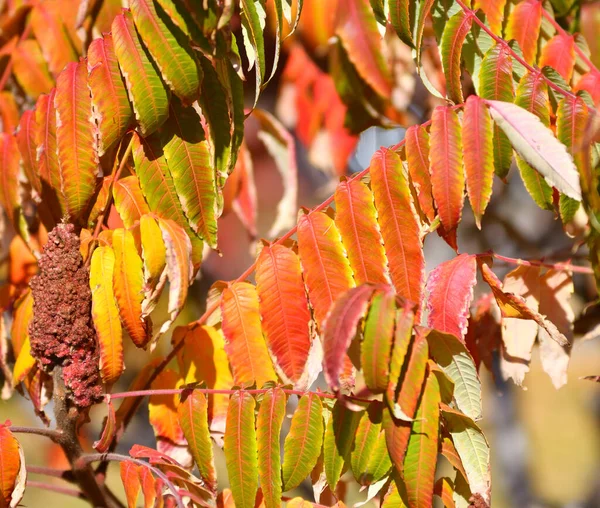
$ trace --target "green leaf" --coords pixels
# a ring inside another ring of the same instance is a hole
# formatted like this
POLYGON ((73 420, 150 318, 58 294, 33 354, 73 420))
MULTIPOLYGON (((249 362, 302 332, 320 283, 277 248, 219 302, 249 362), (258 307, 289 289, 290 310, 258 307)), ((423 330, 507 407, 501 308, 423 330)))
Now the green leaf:
POLYGON ((217 191, 215 181, 215 173, 212 165, 207 141, 205 139, 199 116, 192 107, 184 108, 173 101, 171 105, 171 116, 161 131, 161 137, 164 153, 181 206, 191 228, 212 247, 216 249, 217 235, 217 191))
POLYGON ((409 0, 389 0, 389 12, 390 20, 398 36, 403 42, 411 47, 415 47, 412 35, 410 15, 409 8, 410 8, 410 4, 409 0))
POLYGON ((182 429, 195 462, 198 468, 201 477, 213 491, 216 491, 217 481, 214 463, 212 443, 208 423, 208 402, 206 396, 202 393, 198 391, 193 391, 178 404, 178 411, 179 423, 182 429))
POLYGON ((224 451, 229 480, 236 508, 254 508, 258 486, 258 464, 257 445, 254 413, 256 404, 252 395, 243 391, 237 391, 231 396, 228 409, 224 439, 224 451))
POLYGON ((159 128, 167 118, 169 114, 168 106, 170 94, 163 84, 157 72, 142 46, 134 27, 131 13, 127 9, 117 16, 112 23, 112 33, 115 53, 122 73, 124 77, 137 120, 139 124, 142 135, 146 136, 159 128))
POLYGON ((351 468, 354 476, 361 485, 371 485, 382 479, 389 471, 392 465, 389 456, 385 439, 385 434, 382 427, 383 403, 379 401, 373 401, 369 406, 368 410, 362 413, 356 433, 355 443, 351 453, 351 468))
POLYGON ((327 482, 331 490, 334 491, 343 471, 346 461, 350 458, 350 454, 356 431, 360 418, 360 413, 352 411, 345 406, 344 403, 337 400, 334 406, 326 428, 323 447, 324 467, 327 482))
POLYGON ((280 507, 281 503, 282 486, 281 475, 280 446, 280 434, 283 421, 285 416, 286 398, 285 392, 279 388, 275 388, 266 392, 262 399, 258 414, 257 425, 258 463, 258 471, 262 490, 263 498, 266 508, 280 507))
POLYGON ((179 97, 185 105, 189 105, 197 99, 202 75, 197 63, 187 42, 181 38, 177 38, 167 23, 174 27, 164 14, 160 16, 156 9, 153 0, 130 0, 129 5, 134 22, 138 32, 161 72, 163 78, 175 95, 179 97))
POLYGON ((404 464, 404 479, 410 506, 431 506, 433 502, 433 491, 438 452, 439 417, 440 389, 436 376, 430 372, 427 378, 415 420, 412 427, 404 464))
POLYGON ((491 480, 490 471, 490 450, 486 439, 479 427, 467 416, 442 404, 442 414, 448 428, 457 451, 461 459, 472 493, 481 495, 489 505, 490 499, 491 480))
POLYGON ((289 491, 297 487, 310 473, 315 466, 319 458, 323 441, 323 408, 320 398, 311 392, 302 396, 292 418, 290 430, 284 444, 283 469, 283 491, 289 491))
POLYGON ((430 353, 432 357, 454 384, 454 398, 459 409, 473 420, 478 420, 482 417, 481 386, 476 367, 470 354, 465 345, 454 335, 432 330, 427 335, 430 353))
POLYGON ((253 107, 256 106, 265 76, 266 68, 263 31, 264 31, 266 14, 262 0, 240 0, 242 28, 244 43, 249 63, 248 72, 256 65, 256 84, 254 102, 253 107))

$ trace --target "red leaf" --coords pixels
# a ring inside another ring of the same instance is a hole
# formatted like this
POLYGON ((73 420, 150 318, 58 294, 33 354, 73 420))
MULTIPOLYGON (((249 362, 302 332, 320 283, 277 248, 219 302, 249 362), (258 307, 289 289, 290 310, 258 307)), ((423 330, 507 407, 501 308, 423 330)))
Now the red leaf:
POLYGON ((20 202, 19 188, 20 158, 19 148, 13 135, 2 131, 0 134, 0 202, 12 224, 18 229, 20 202))
POLYGON ((453 249, 457 250, 456 231, 461 218, 464 196, 465 179, 463 167, 462 152, 462 144, 460 126, 457 114, 449 107, 438 106, 434 111, 432 119, 430 157, 433 194, 444 231, 444 238, 453 249))
POLYGON ((392 281, 397 293, 413 302, 418 303, 421 299, 424 270, 424 258, 420 233, 420 225, 412 202, 410 190, 402 165, 400 157, 393 151, 383 148, 374 153, 370 166, 371 184, 375 199, 375 203, 378 210, 380 227, 389 264, 389 268, 392 281))
POLYGON ((112 403, 109 398, 107 401, 107 408, 108 412, 103 424, 102 433, 99 440, 94 442, 93 446, 95 450, 101 453, 107 452, 117 431, 117 425, 115 411, 112 403))
POLYGON ((576 92, 582 90, 586 90, 592 97, 594 103, 597 108, 600 101, 600 73, 596 70, 592 70, 581 77, 575 86, 573 90, 576 92))
POLYGON ((542 3, 537 0, 524 0, 513 9, 509 17, 505 36, 505 40, 516 39, 523 52, 524 59, 530 64, 534 64, 537 51, 537 47, 542 17, 542 3))
POLYGON ((461 254, 453 259, 441 264, 432 271, 427 282, 427 289, 429 293, 427 305, 428 311, 428 326, 437 330, 453 334, 464 342, 469 316, 469 309, 473 296, 473 288, 476 282, 477 263, 474 255, 461 254))
POLYGON ((567 82, 570 82, 573 72, 576 58, 575 53, 575 45, 574 36, 569 34, 564 33, 556 35, 545 44, 542 50, 538 65, 541 69, 545 66, 550 66, 556 70, 567 82))
POLYGON ((432 189, 429 168, 430 139, 429 134, 424 126, 409 126, 405 136, 405 148, 410 177, 416 190, 419 203, 422 211, 430 222, 435 218, 435 209, 432 194, 432 189))
POLYGON ((493 123, 486 106, 477 96, 469 96, 464 111, 462 137, 470 141, 464 145, 464 160, 468 195, 478 228, 481 229, 481 219, 490 200, 492 193, 492 189, 494 169, 493 138, 493 123))
POLYGON ((21 117, 16 137, 17 143, 20 151, 23 164, 23 168, 28 181, 36 193, 41 194, 41 187, 40 178, 38 174, 37 155, 36 130, 36 114, 35 110, 26 110, 21 117))
POLYGON ((383 241, 377 222, 377 214, 373 200, 373 196, 367 185, 358 180, 348 181, 344 179, 338 186, 335 193, 336 216, 335 221, 346 249, 356 284, 369 283, 388 283, 387 262, 383 245, 383 241))
POLYGON ((284 376, 296 386, 303 377, 311 345, 309 326, 311 318, 306 297, 300 261, 294 251, 282 245, 268 245, 263 248, 257 262, 256 279, 260 313, 262 320, 262 326, 268 346, 284 376))
POLYGON ((339 378, 344 368, 344 361, 349 346, 356 333, 358 322, 365 314, 371 297, 375 289, 375 286, 364 284, 348 291, 336 300, 325 320, 323 331, 324 365, 324 373, 329 386, 335 391, 340 390, 340 382, 339 378))

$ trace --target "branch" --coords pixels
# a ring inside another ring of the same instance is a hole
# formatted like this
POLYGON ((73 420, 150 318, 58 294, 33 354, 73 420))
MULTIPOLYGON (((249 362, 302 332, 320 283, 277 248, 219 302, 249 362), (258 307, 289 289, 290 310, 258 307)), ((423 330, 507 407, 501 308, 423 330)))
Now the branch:
POLYGON ((66 487, 50 484, 43 482, 29 480, 28 479, 26 483, 27 487, 38 488, 82 499, 87 500, 87 498, 84 493, 78 490, 66 487))
POLYGON ((162 471, 145 461, 124 455, 113 453, 98 453, 96 454, 86 454, 81 456, 77 459, 76 464, 79 467, 89 467, 89 464, 99 461, 104 462, 108 461, 127 462, 132 462, 136 464, 147 468, 150 470, 165 483, 173 495, 177 504, 177 508, 185 508, 185 507, 176 487, 162 471))
POLYGON ((71 469, 59 469, 42 466, 31 465, 27 465, 26 468, 28 473, 35 474, 43 475, 52 477, 62 479, 69 482, 75 482, 71 469))
POLYGON ((552 269, 590 275, 594 274, 593 268, 588 267, 578 266, 567 263, 551 263, 535 260, 526 260, 517 258, 513 258, 490 252, 477 255, 481 257, 492 255, 495 258, 509 264, 529 266, 547 267, 552 269))
POLYGON ((12 425, 7 428, 13 433, 17 433, 32 434, 47 437, 51 439, 56 442, 62 438, 63 434, 62 430, 39 428, 19 426, 12 426, 12 425))

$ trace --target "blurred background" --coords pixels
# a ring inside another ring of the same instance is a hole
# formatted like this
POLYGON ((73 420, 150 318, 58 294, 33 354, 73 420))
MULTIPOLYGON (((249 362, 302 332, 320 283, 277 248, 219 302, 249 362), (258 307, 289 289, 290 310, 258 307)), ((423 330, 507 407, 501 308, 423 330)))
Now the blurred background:
MULTIPOLYGON (((344 70, 346 56, 335 39, 336 5, 345 0, 306 0, 298 33, 286 40, 277 73, 261 97, 258 106, 274 115, 291 133, 292 158, 278 159, 263 138, 261 122, 251 115, 246 123, 242 161, 227 184, 225 213, 219 221, 219 253, 211 252, 202 266, 201 275, 190 290, 191 296, 175 325, 185 324, 201 316, 209 288, 215 281, 235 279, 254 261, 260 238, 282 234, 295 222, 298 207, 313 208, 332 194, 341 176, 367 168, 372 154, 381 146, 392 146, 402 141, 406 127, 427 120, 434 106, 445 103, 429 93, 415 68, 410 49, 388 30, 383 36, 383 50, 393 83, 388 97, 373 97, 344 70), (297 196, 289 197, 290 173, 297 182, 297 196), (285 227, 273 232, 274 219, 289 214, 280 221, 285 227), (284 196, 288 205, 286 213, 281 211, 284 196)), ((575 314, 575 341, 568 370, 568 383, 557 391, 541 366, 536 349, 523 388, 502 379, 497 352, 492 359, 492 373, 482 366, 484 417, 482 425, 492 449, 493 507, 600 507, 600 385, 580 378, 600 373, 600 341, 592 329, 599 324, 599 307, 588 304, 598 298, 591 276, 574 275, 575 293, 570 302, 575 314)), ((496 178, 492 200, 479 231, 467 204, 464 211, 458 239, 460 252, 481 253, 491 249, 504 256, 578 262, 585 258, 585 248, 572 251, 583 231, 576 221, 567 232, 553 211, 539 209, 527 192, 515 166, 504 183, 496 178)), ((29 464, 64 468, 68 465, 60 449, 39 436, 21 435, 20 439, 29 464)), ((586 36, 595 65, 600 65, 600 3, 583 1, 575 12, 579 23, 577 29, 586 36)), ((153 353, 137 350, 128 340, 125 363, 128 368, 113 391, 125 391, 139 370, 152 358, 167 354, 170 349, 169 333, 153 353)), ((144 403, 117 450, 126 454, 133 443, 154 446, 155 442, 144 403)), ((14 425, 40 425, 27 400, 19 396, 0 402, 0 420, 10 419, 14 425)), ((444 83, 432 29, 427 27, 422 61, 430 86, 443 91, 444 83)), ((9 250, 23 249, 9 232, 0 229, 0 284, 9 280, 26 265, 10 266, 9 250)), ((21 505, 77 507, 86 504, 57 494, 28 488, 21 505)), ((455 255, 443 240, 433 233, 425 239, 427 271, 455 255)), ((98 437, 106 408, 101 405, 93 410, 85 433, 89 448, 98 437)), ((109 484, 122 497, 117 467, 109 468, 109 484)), ((155 313, 157 323, 167 312, 167 300, 163 297, 155 313)), ((347 505, 362 501, 366 494, 350 490, 347 505)), ((501 278, 511 269, 496 262, 494 269, 501 278)), ((223 454, 216 450, 219 469, 224 470, 223 454)), ((254 94, 249 86, 248 106, 254 94)), ((302 495, 312 495, 308 485, 302 495)))

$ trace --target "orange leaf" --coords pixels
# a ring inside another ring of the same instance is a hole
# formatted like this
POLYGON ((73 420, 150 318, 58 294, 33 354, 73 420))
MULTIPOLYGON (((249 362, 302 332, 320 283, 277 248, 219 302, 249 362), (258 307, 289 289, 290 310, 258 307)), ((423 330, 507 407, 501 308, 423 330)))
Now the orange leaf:
POLYGON ((4 425, 0 424, 0 505, 12 508, 18 506, 22 498, 24 492, 27 472, 26 474, 24 455, 22 448, 7 426, 11 423, 7 421, 4 425))
POLYGON ((120 228, 113 231, 112 241, 115 258, 114 292, 118 304, 119 314, 124 326, 134 343, 139 347, 144 347, 150 338, 150 323, 142 317, 143 285, 144 281, 142 261, 137 251, 132 233, 125 229, 120 228))
POLYGON ((304 272, 305 279, 311 304, 314 310, 314 316, 318 326, 322 327, 325 318, 333 302, 339 295, 355 285, 348 260, 345 255, 339 232, 334 222, 328 214, 321 212, 302 215, 298 222, 298 249, 304 272))
POLYGON ((346 249, 356 284, 360 284, 368 282, 385 284, 389 283, 387 271, 387 261, 383 245, 383 241, 377 222, 377 213, 375 209, 373 195, 367 185, 358 180, 349 181, 345 179, 336 187, 335 197, 336 213, 335 222, 339 230, 346 249))
POLYGON ((277 380, 262 332, 259 310, 258 296, 254 286, 245 282, 236 282, 224 289, 221 300, 222 329, 226 339, 225 349, 234 374, 235 383, 239 385, 250 385, 256 383, 257 387, 261 387, 268 381, 273 381, 277 380))
POLYGON ((19 148, 23 165, 23 169, 28 180, 35 192, 41 194, 41 187, 40 178, 38 174, 37 159, 36 126, 36 114, 35 110, 26 110, 20 118, 19 128, 16 134, 16 138, 19 148))
POLYGON ((259 299, 259 309, 262 320, 262 326, 268 346, 276 361, 276 366, 281 370, 283 375, 295 385, 302 384, 311 345, 309 326, 311 318, 306 297, 300 261, 294 251, 282 245, 268 245, 263 248, 257 261, 256 280, 256 287, 259 299))
POLYGON ((14 135, 4 132, 0 132, 0 204, 4 209, 11 223, 17 228, 19 224, 20 198, 18 177, 20 172, 20 153, 14 135))
POLYGON ((475 0, 474 5, 474 9, 481 9, 485 14, 491 28, 494 33, 501 35, 502 25, 504 17, 504 12, 506 4, 506 0, 475 0))
POLYGON ((535 60, 542 17, 542 3, 537 0, 524 0, 514 7, 509 17, 505 35, 506 40, 516 39, 522 50, 524 59, 530 64, 533 64, 535 60))
POLYGON ((375 153, 370 164, 371 185, 375 199, 375 204, 378 211, 381 231, 389 264, 389 269, 392 281, 397 293, 415 303, 419 303, 421 299, 424 273, 424 258, 420 233, 420 225, 412 201, 409 185, 403 169, 400 157, 393 151, 383 148, 375 153))
POLYGON ((18 82, 28 95, 36 99, 42 94, 50 92, 54 84, 54 80, 50 74, 39 44, 37 40, 33 39, 20 40, 12 53, 13 73, 18 82))
POLYGON ((141 489, 139 473, 142 467, 137 465, 130 461, 120 462, 120 475, 125 491, 128 508, 137 508, 137 500, 141 489))
POLYGON ((432 188, 434 197, 444 231, 444 238, 453 249, 457 250, 456 231, 461 218, 464 196, 465 179, 463 166, 461 133, 459 120, 457 114, 449 107, 438 106, 434 111, 432 119, 430 156, 432 188))
POLYGON ((94 251, 91 259, 90 270, 90 286, 92 293, 92 314, 94 325, 97 331, 100 350, 100 372, 104 383, 110 386, 119 378, 124 368, 123 357, 122 331, 118 308, 115 299, 113 281, 115 265, 115 256, 111 246, 99 246, 94 251))
POLYGON ((429 169, 429 150, 430 138, 425 126, 412 126, 407 129, 405 137, 405 149, 409 172, 412 182, 415 187, 420 207, 427 218, 431 223, 435 217, 435 209, 433 201, 431 181, 429 169))
POLYGON ((113 190, 113 195, 116 208, 126 228, 132 228, 135 222, 140 220, 141 216, 150 212, 143 195, 137 178, 134 174, 125 178, 121 178, 114 183, 113 190))

